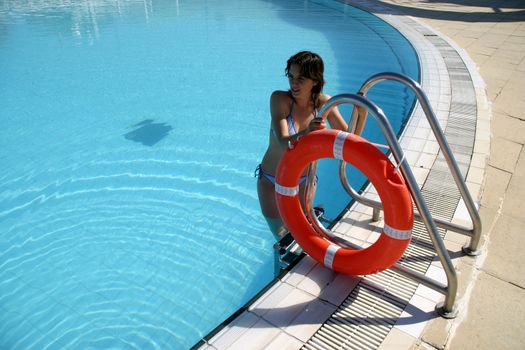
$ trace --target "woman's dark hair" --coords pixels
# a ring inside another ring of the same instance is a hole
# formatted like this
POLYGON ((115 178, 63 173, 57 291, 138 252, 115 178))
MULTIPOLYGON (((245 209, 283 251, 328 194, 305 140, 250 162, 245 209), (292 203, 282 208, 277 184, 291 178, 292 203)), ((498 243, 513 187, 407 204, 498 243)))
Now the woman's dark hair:
POLYGON ((317 82, 312 89, 312 100, 316 109, 319 104, 318 100, 325 83, 324 78, 324 64, 322 58, 318 54, 308 51, 301 51, 294 55, 288 59, 285 74, 288 76, 290 68, 292 64, 297 64, 300 68, 301 75, 317 82))

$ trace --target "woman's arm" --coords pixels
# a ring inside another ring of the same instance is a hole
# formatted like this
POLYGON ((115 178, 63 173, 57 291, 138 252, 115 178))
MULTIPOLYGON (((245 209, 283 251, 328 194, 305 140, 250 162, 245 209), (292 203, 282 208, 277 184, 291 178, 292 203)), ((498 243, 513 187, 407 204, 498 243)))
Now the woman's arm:
MULTIPOLYGON (((353 108, 357 108, 358 114, 355 132, 355 134, 359 135, 363 132, 367 118, 368 114, 368 110, 365 108, 357 105, 353 108)), ((357 93, 363 97, 363 93, 359 92, 357 93)))
POLYGON ((314 118, 306 128, 293 135, 289 135, 287 118, 290 111, 291 100, 286 92, 282 91, 276 91, 272 93, 270 100, 270 106, 272 121, 272 127, 274 135, 282 149, 287 149, 291 143, 295 142, 308 133, 315 130, 326 128, 324 121, 314 118))
MULTIPOLYGON (((348 127, 348 126, 337 107, 335 107, 331 109, 329 115, 328 113, 327 119, 331 128, 340 130, 347 131, 348 127)), ((330 98, 330 96, 326 94, 323 94, 320 96, 322 105, 324 105, 330 98)))
MULTIPOLYGON (((327 117, 329 123, 332 128, 341 130, 346 131, 348 130, 348 125, 342 116, 340 112, 337 107, 333 107, 327 117)), ((354 108, 357 108, 358 113, 356 129, 354 134, 360 135, 364 128, 368 113, 367 109, 356 105, 354 108)), ((322 101, 321 101, 323 105, 329 100, 330 96, 323 93, 322 101)))

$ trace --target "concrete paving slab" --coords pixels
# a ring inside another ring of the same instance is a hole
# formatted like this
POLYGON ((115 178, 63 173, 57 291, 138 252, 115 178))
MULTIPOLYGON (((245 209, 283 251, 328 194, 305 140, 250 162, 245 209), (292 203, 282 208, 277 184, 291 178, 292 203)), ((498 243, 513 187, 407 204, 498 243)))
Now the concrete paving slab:
POLYGON ((490 238, 490 244, 485 263, 483 268, 486 272, 496 276, 501 279, 525 288, 525 264, 523 264, 523 232, 525 232, 525 222, 523 219, 519 220, 506 215, 501 215, 498 219, 492 232, 490 238))
POLYGON ((492 139, 491 146, 491 154, 489 160, 489 165, 507 172, 512 173, 517 163, 519 155, 521 151, 522 145, 518 143, 509 140, 500 136, 496 136, 492 139))
MULTIPOLYGON (((511 180, 508 189, 503 206, 503 211, 505 214, 517 219, 522 222, 525 221, 524 217, 525 209, 525 187, 524 185, 525 181, 525 177, 516 177, 514 176, 511 180)), ((523 237, 519 242, 525 244, 525 240, 523 237)))
POLYGON ((515 85, 509 86, 508 81, 502 89, 499 94, 494 100, 497 107, 493 108, 497 112, 503 112, 511 116, 516 117, 523 115, 523 111, 525 106, 525 100, 523 96, 523 92, 525 88, 525 81, 519 88, 515 85))
POLYGON ((525 144, 525 121, 518 119, 520 118, 513 117, 508 114, 499 112, 494 112, 494 119, 493 132, 498 135, 503 135, 501 136, 511 141, 520 144, 525 144))
POLYGON ((490 208, 499 209, 502 203, 511 178, 511 173, 491 166, 486 168, 485 181, 486 184, 491 184, 491 188, 485 187, 484 189, 481 202, 482 206, 490 208))
POLYGON ((520 156, 513 175, 514 177, 524 179, 525 181, 525 151, 523 148, 520 155, 520 156))
POLYGON ((509 349, 525 349, 525 333, 522 329, 525 325, 525 290, 485 273, 480 273, 469 303, 468 313, 462 315, 463 321, 456 329, 451 341, 446 348, 453 349, 476 349, 480 350, 509 349))
MULTIPOLYGON (((481 237, 479 246, 482 250, 482 254, 486 254, 485 242, 489 236, 489 234, 493 229, 500 215, 500 208, 493 208, 481 206, 479 209, 479 213, 481 220, 483 229, 481 237)), ((463 263, 474 264, 477 262, 476 258, 472 258, 471 260, 464 260, 463 263)))

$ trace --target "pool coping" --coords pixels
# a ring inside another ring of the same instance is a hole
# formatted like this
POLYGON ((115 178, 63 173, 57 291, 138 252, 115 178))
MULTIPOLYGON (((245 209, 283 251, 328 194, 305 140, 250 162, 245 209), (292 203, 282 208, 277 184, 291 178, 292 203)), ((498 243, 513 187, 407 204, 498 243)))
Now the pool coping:
MULTIPOLYGON (((282 276, 266 291, 245 310, 234 315, 229 323, 204 342, 200 349, 283 349, 316 348, 311 340, 328 318, 339 309, 352 291, 367 277, 343 276, 323 267, 309 257, 305 257, 288 273, 282 276)), ((474 64, 465 52, 447 38, 414 18, 405 16, 379 4, 371 4, 366 1, 344 1, 350 5, 368 11, 384 20, 397 29, 412 43, 419 57, 422 77, 421 84, 428 97, 442 127, 446 128, 451 106, 451 85, 448 64, 433 39, 441 39, 451 49, 458 54, 468 70, 469 78, 475 93, 474 102, 476 106, 475 137, 467 167, 466 183, 475 201, 479 203, 481 188, 490 145, 490 107, 487 101, 483 83, 474 64)), ((365 344, 372 348, 388 348, 395 344, 397 348, 410 348, 421 335, 424 328, 429 321, 438 317, 434 310, 435 305, 443 296, 426 287, 417 286, 398 319, 393 321, 386 335, 374 335, 377 344, 365 344)), ((421 187, 427 180, 438 155, 437 144, 419 106, 414 111, 400 139, 408 161, 421 187)), ((370 215, 370 209, 357 204, 333 229, 342 234, 361 235, 363 241, 373 241, 379 232, 373 227, 350 233, 352 223, 370 215)), ((466 237, 451 233, 446 233, 444 241, 448 250, 457 252, 466 241, 466 237)), ((439 262, 433 261, 425 274, 446 284, 445 274, 439 262)), ((463 223, 471 221, 461 200, 453 216, 453 221, 463 223)), ((461 92, 453 97, 469 98, 473 96, 461 96, 461 92)))

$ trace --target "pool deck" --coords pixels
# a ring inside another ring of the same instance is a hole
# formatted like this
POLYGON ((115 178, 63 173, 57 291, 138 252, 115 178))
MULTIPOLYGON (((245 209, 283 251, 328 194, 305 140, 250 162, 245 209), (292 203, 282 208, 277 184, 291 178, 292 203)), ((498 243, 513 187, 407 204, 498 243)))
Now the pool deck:
MULTIPOLYGON (((525 264, 520 261, 524 258, 525 236, 525 163, 525 6, 521 1, 486 1, 461 0, 442 2, 391 0, 379 1, 352 1, 348 4, 364 8, 392 24, 412 41, 422 63, 422 85, 453 149, 458 150, 457 159, 473 198, 478 205, 483 227, 480 257, 467 257, 460 250, 468 238, 452 232, 444 232, 443 239, 458 274, 459 282, 457 305, 459 312, 457 317, 449 320, 439 317, 433 307, 443 299, 442 295, 388 270, 378 275, 351 277, 336 274, 306 257, 230 323, 207 340, 200 349, 337 349, 341 348, 392 349, 524 349, 525 343, 525 264)), ((435 168, 440 162, 435 140, 420 110, 416 110, 400 141, 422 192, 440 170, 435 168)), ((373 241, 379 233, 369 219, 370 210, 357 205, 334 229, 338 234, 351 236, 365 245, 373 241)), ((418 260, 414 267, 419 268, 429 277, 446 282, 440 262, 432 258, 427 262, 418 260)), ((450 214, 451 221, 468 224, 469 218, 460 200, 450 214)), ((422 238, 416 237, 420 247, 428 245, 422 238)), ((451 180, 447 180, 439 186, 446 186, 451 180)))

